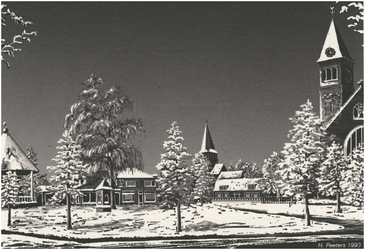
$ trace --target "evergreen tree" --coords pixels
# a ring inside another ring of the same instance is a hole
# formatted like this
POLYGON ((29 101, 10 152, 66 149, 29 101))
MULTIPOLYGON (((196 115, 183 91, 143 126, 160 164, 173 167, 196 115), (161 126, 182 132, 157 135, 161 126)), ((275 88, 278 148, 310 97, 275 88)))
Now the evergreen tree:
POLYGON ((342 188, 345 177, 346 172, 348 168, 347 167, 346 159, 344 155, 342 146, 333 141, 332 143, 326 150, 325 160, 322 165, 321 170, 321 174, 319 180, 319 191, 326 195, 336 195, 337 204, 336 209, 338 213, 342 212, 341 206, 341 202, 342 188))
MULTIPOLYGON (((70 113, 65 116, 65 127, 69 126, 71 134, 74 140, 81 145, 83 153, 83 160, 90 165, 89 172, 100 177, 107 177, 114 186, 114 182, 110 179, 115 179, 118 172, 129 168, 143 169, 142 155, 138 144, 140 139, 144 137, 145 133, 143 121, 133 118, 133 103, 127 96, 123 95, 118 85, 113 85, 110 89, 104 90, 106 83, 100 78, 92 74, 89 79, 82 83, 88 88, 82 92, 77 102, 71 106, 70 113)), ((116 209, 114 194, 114 190, 112 190, 111 201, 113 209, 116 209)))
POLYGON ((7 174, 2 175, 1 192, 1 199, 2 207, 7 207, 8 209, 8 219, 7 226, 11 226, 11 208, 15 206, 17 201, 19 188, 18 179, 16 172, 8 171, 7 170, 7 174))
POLYGON ((240 160, 234 165, 233 166, 232 162, 228 168, 228 171, 238 171, 242 170, 243 172, 243 178, 258 178, 262 177, 262 173, 259 168, 258 168, 256 163, 253 162, 253 163, 247 161, 245 162, 242 161, 242 159, 238 159, 240 160))
POLYGON ((352 205, 358 205, 363 208, 364 190, 364 145, 362 144, 357 147, 347 158, 348 169, 345 174, 345 178, 343 187, 345 200, 352 205))
POLYGON ((167 131, 168 135, 168 140, 164 142, 163 147, 165 152, 161 154, 161 160, 156 167, 160 172, 160 176, 157 180, 158 186, 157 190, 163 203, 163 207, 170 208, 176 207, 177 223, 177 232, 181 232, 181 204, 188 203, 189 196, 192 190, 193 178, 189 170, 188 163, 192 156, 187 152, 187 148, 182 145, 184 138, 181 136, 182 132, 180 131, 176 121, 172 123, 172 127, 167 131))
POLYGON ((313 193, 320 173, 320 167, 324 159, 323 155, 325 146, 325 142, 323 140, 325 133, 323 127, 323 121, 317 116, 313 110, 312 103, 308 100, 305 104, 301 105, 301 110, 295 112, 295 116, 290 119, 293 124, 293 129, 290 130, 288 136, 291 142, 285 144, 283 152, 284 156, 284 160, 279 165, 278 174, 282 177, 278 182, 280 190, 286 195, 293 195, 299 186, 302 190, 304 198, 305 212, 305 221, 307 226, 310 226, 310 216, 308 200, 308 194, 313 193))
POLYGON ((280 194, 280 191, 278 187, 277 182, 280 178, 277 171, 278 169, 278 164, 281 160, 281 159, 276 152, 274 152, 268 157, 270 158, 265 159, 262 171, 263 175, 263 180, 261 186, 265 193, 270 194, 276 194, 279 198, 280 194))
POLYGON ((57 146, 58 152, 56 156, 52 160, 56 162, 56 166, 48 166, 47 169, 54 172, 54 175, 50 179, 51 182, 58 184, 54 189, 55 193, 51 200, 55 203, 62 203, 66 197, 67 211, 67 228, 68 230, 72 228, 71 219, 71 198, 76 199, 80 196, 82 196, 82 194, 79 190, 75 189, 79 184, 79 178, 85 171, 86 167, 83 163, 81 159, 81 146, 79 145, 72 139, 67 130, 62 134, 62 138, 58 142, 61 146, 57 146))
POLYGON ((215 180, 214 176, 210 173, 209 168, 209 162, 207 158, 202 154, 201 153, 197 153, 193 159, 192 162, 192 174, 195 178, 194 185, 192 194, 192 198, 199 197, 201 204, 205 202, 210 202, 212 197, 215 180))

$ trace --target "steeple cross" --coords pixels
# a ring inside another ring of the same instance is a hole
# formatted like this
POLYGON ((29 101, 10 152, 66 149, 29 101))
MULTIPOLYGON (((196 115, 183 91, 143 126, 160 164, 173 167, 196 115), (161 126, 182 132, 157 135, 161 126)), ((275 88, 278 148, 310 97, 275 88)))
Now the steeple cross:
POLYGON ((331 12, 330 12, 332 16, 332 20, 333 18, 333 14, 335 13, 334 8, 334 6, 330 6, 331 12))

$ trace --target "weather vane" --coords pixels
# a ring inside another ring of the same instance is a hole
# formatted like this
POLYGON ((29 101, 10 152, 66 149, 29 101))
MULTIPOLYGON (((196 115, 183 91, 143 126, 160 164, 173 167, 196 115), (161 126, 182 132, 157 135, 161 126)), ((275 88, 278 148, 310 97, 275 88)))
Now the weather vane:
POLYGON ((335 13, 334 8, 334 6, 330 6, 331 12, 330 12, 332 16, 332 20, 333 18, 333 14, 335 13))

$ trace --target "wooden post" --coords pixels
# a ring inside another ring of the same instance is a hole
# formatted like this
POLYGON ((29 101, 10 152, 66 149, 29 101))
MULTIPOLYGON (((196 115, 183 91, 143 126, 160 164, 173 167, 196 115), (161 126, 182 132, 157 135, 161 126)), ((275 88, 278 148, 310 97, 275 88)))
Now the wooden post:
POLYGON ((33 184, 33 171, 31 171, 31 184, 30 182, 31 186, 30 189, 31 187, 31 201, 34 201, 34 197, 33 184))

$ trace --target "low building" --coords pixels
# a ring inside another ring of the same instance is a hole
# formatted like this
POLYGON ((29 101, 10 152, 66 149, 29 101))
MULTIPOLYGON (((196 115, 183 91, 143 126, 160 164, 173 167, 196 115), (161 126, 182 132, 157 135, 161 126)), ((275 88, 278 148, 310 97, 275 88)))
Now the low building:
MULTIPOLYGON (((118 205, 136 204, 140 205, 151 204, 157 204, 156 181, 157 175, 151 175, 139 170, 134 169, 132 170, 129 169, 118 173, 116 181, 113 181, 114 192, 114 196, 115 204, 118 205)), ((86 205, 95 205, 97 200, 96 192, 101 186, 109 185, 110 180, 102 179, 99 179, 87 182, 78 187, 78 188, 84 195, 82 199, 77 202, 86 205)))
POLYGON ((226 171, 221 173, 216 181, 213 191, 213 200, 219 201, 220 200, 227 200, 225 201, 233 200, 240 200, 261 201, 263 194, 263 190, 259 188, 259 184, 262 179, 260 178, 242 178, 243 174, 243 171, 226 171))

